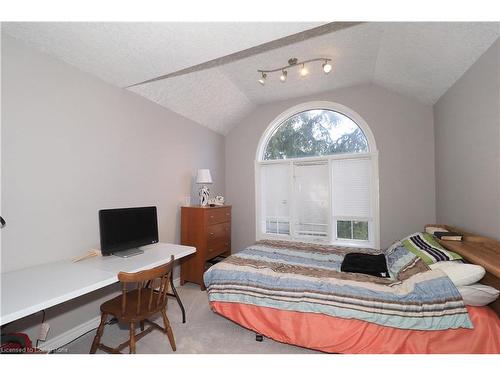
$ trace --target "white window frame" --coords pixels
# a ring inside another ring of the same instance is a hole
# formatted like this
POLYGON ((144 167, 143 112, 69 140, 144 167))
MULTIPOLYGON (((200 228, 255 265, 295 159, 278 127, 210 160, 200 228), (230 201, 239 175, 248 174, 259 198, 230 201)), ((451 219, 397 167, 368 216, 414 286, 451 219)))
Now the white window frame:
POLYGON ((348 246, 380 248, 379 184, 378 163, 378 152, 374 136, 370 128, 361 116, 351 109, 338 103, 321 101, 302 103, 283 112, 273 120, 264 132, 258 144, 255 161, 255 180, 256 240, 275 239, 316 243, 320 242, 343 246, 348 246), (332 154, 332 155, 286 159, 264 160, 264 154, 268 141, 278 127, 289 118, 297 114, 309 110, 329 110, 341 113, 355 122, 363 132, 368 142, 368 152, 364 153, 332 154), (372 163, 371 184, 371 217, 368 223, 369 241, 342 239, 337 239, 337 229, 336 220, 366 220, 366 218, 358 218, 336 217, 332 201, 332 188, 333 184, 332 167, 332 161, 340 159, 357 159, 359 158, 369 159, 372 163), (294 163, 321 161, 327 162, 330 176, 329 200, 330 204, 329 227, 329 235, 327 239, 311 239, 295 236, 293 223, 294 211, 292 194, 294 187, 294 163), (290 216, 290 235, 280 234, 270 234, 262 232, 261 207, 262 203, 261 199, 260 166, 268 164, 280 164, 289 165, 291 172, 289 182, 290 216))

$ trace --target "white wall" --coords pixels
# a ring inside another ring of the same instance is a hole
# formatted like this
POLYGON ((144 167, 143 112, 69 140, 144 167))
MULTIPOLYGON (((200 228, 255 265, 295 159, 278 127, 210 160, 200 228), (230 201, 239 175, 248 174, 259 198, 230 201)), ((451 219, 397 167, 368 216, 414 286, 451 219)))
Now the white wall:
POLYGON ((439 222, 454 225, 475 233, 493 237, 500 240, 500 39, 442 96, 435 106, 436 173, 437 187, 437 218, 439 222))
MULTIPOLYGON (((1 271, 5 272, 62 259, 71 258, 99 245, 98 210, 104 208, 153 205, 158 207, 160 242, 179 242, 179 205, 188 194, 196 198, 193 176, 197 168, 210 168, 215 183, 211 189, 214 194, 224 194, 224 137, 137 95, 112 86, 69 65, 33 49, 2 32, 2 215, 9 223, 2 231, 1 271)), ((50 338, 99 314, 98 301, 106 298, 113 288, 102 291, 49 311, 48 318, 52 325, 50 338)))
POLYGON ((387 247, 394 241, 408 234, 423 229, 424 225, 435 221, 434 129, 432 107, 373 85, 363 85, 315 95, 283 101, 261 106, 229 132, 226 138, 226 196, 233 206, 233 223, 232 227, 233 251, 241 250, 255 241, 255 206, 254 163, 257 146, 261 136, 272 120, 285 110, 300 103, 319 100, 336 102, 351 108, 364 118, 374 134, 379 152, 380 206, 381 248, 387 247))

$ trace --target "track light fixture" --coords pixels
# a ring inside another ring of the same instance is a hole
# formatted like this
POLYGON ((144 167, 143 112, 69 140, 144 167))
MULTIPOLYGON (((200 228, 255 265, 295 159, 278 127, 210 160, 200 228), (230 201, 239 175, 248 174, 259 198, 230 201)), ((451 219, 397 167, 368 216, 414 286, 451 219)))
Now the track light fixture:
POLYGON ((281 71, 280 80, 283 84, 287 79, 287 69, 298 66, 300 66, 299 73, 303 77, 309 74, 309 70, 306 64, 318 61, 323 61, 322 68, 324 73, 327 74, 331 72, 332 66, 330 62, 332 59, 322 57, 324 58, 318 58, 300 61, 296 58, 290 58, 288 61, 288 65, 274 69, 266 70, 261 69, 257 70, 261 75, 261 76, 258 80, 259 83, 263 85, 265 84, 268 73, 273 73, 281 71))
POLYGON ((332 69, 332 65, 327 61, 329 60, 325 60, 325 61, 322 65, 323 70, 325 74, 331 73, 330 72, 332 69))
POLYGON ((304 65, 306 64, 302 64, 302 66, 300 70, 300 75, 302 76, 306 76, 308 74, 308 70, 306 66, 304 65))
POLYGON ((285 82, 287 78, 287 71, 285 70, 283 70, 281 76, 280 75, 280 80, 281 82, 285 82))
POLYGON ((267 77, 267 74, 263 72, 262 71, 261 78, 257 81, 262 85, 264 85, 267 77))

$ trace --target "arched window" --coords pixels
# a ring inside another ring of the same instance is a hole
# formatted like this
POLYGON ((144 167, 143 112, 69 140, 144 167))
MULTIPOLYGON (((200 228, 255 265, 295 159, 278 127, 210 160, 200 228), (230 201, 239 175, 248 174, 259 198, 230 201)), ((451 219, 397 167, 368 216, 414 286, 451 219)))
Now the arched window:
POLYGON ((330 155, 334 154, 368 152, 368 142, 362 130, 352 119, 341 113, 327 109, 311 109, 296 114, 288 118, 277 127, 267 141, 263 155, 265 160, 297 158, 306 157, 330 155))
POLYGON ((257 239, 279 239, 321 242, 335 244, 374 247, 379 247, 378 200, 378 159, 375 141, 370 129, 360 116, 345 106, 327 102, 314 102, 296 106, 283 113, 271 123, 260 140, 256 160, 256 189, 257 239))

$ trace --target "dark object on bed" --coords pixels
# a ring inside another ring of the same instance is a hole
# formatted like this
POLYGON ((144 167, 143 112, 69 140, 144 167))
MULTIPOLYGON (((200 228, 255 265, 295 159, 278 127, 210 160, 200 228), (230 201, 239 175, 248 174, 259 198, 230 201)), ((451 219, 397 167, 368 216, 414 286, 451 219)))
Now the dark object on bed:
POLYGON ((458 233, 454 232, 444 231, 436 231, 438 232, 434 232, 434 236, 438 238, 438 239, 445 240, 458 241, 462 241, 462 235, 458 233))
POLYGON ((389 277, 389 273, 387 267, 385 255, 381 254, 377 255, 366 254, 362 253, 349 253, 345 255, 345 256, 343 261, 341 265, 341 272, 360 273, 385 278, 389 277))
POLYGON ((207 270, 214 265, 222 261, 228 257, 224 256, 217 256, 217 257, 210 259, 205 262, 205 271, 207 270))

